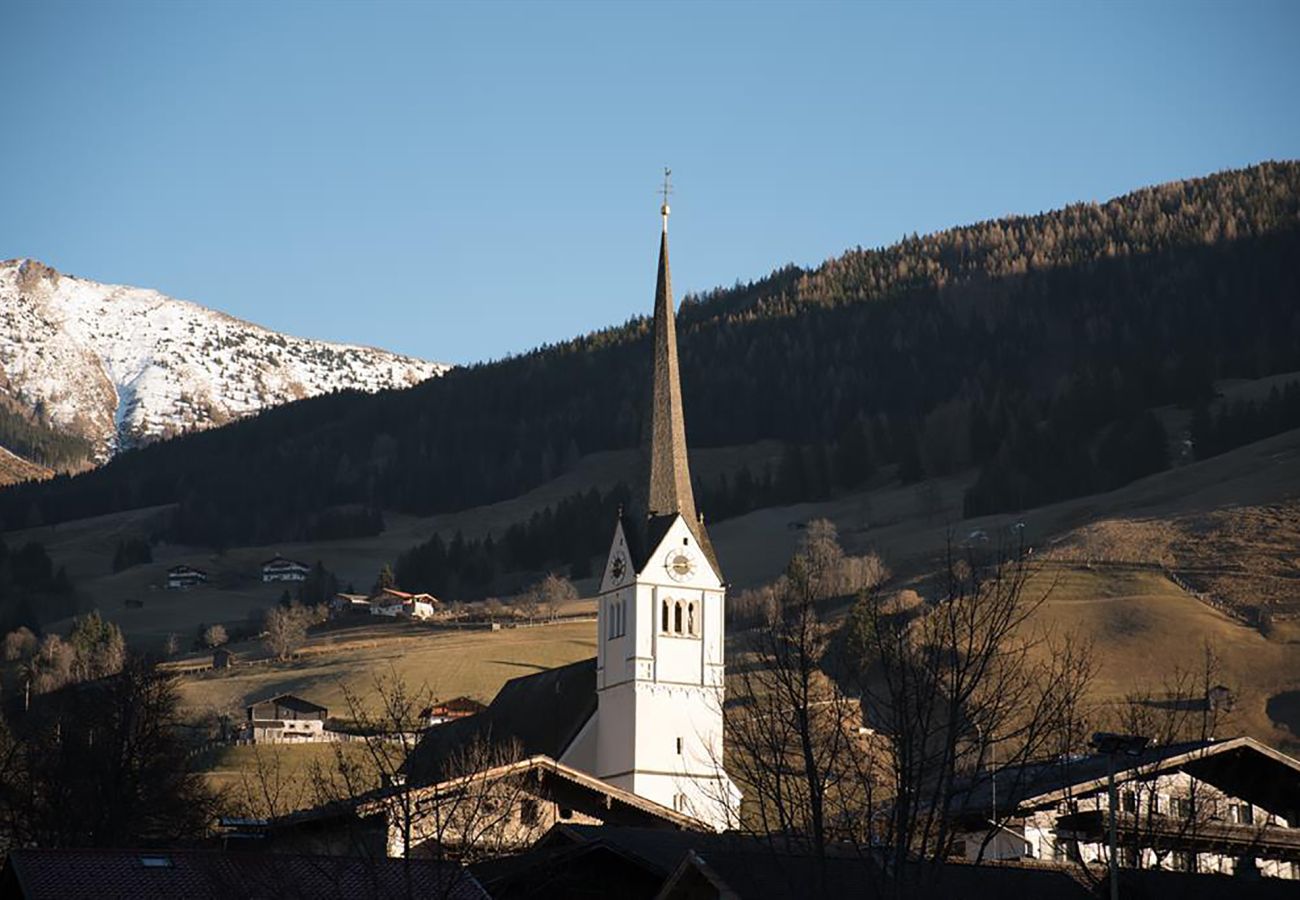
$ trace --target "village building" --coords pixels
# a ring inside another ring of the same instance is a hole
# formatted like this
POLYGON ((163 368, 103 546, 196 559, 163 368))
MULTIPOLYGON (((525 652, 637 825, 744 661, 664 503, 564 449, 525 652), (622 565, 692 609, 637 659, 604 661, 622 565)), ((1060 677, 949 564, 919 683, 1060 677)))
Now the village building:
POLYGON ((335 594, 330 603, 330 610, 335 617, 355 615, 371 615, 370 596, 363 594, 347 593, 341 592, 335 594))
POLYGON ((402 617, 418 620, 427 620, 433 618, 441 602, 428 593, 410 593, 390 588, 383 588, 380 593, 369 600, 369 610, 372 615, 395 618, 402 617))
POLYGON ((503 761, 501 749, 479 745, 469 750, 470 760, 486 762, 465 774, 452 775, 424 785, 391 784, 345 802, 330 804, 276 818, 265 825, 266 840, 277 850, 318 853, 362 852, 417 859, 428 857, 475 858, 525 851, 557 823, 626 825, 652 830, 707 831, 708 825, 541 755, 503 761))
POLYGON ((693 496, 687 453, 668 251, 668 208, 665 203, 654 304, 652 378, 633 502, 617 519, 599 587, 596 658, 508 682, 484 713, 429 730, 407 763, 411 783, 435 782, 463 746, 488 734, 495 740, 515 739, 528 754, 542 754, 627 792, 722 830, 737 823, 740 793, 723 768, 725 586, 721 569, 693 496))
MULTIPOLYGON (((616 896, 621 900, 803 900, 810 897, 876 898, 901 896, 913 900, 1014 900, 1021 898, 1050 898, 1054 900, 1095 900, 1108 892, 1078 869, 1019 862, 973 864, 955 860, 939 868, 918 860, 899 871, 887 866, 867 847, 830 844, 821 856, 799 839, 737 832, 719 834, 625 826, 560 822, 526 852, 472 864, 470 870, 496 900, 568 900, 572 898, 616 896)), ((1294 895, 1294 886, 1280 880, 1197 876, 1170 870, 1121 870, 1121 898, 1176 898, 1180 900, 1283 900, 1294 895)))
POLYGON ((236 654, 232 651, 225 647, 218 647, 213 652, 212 669, 226 669, 231 667, 236 659, 236 654))
MULTIPOLYGON (((1117 755, 1117 846, 1122 867, 1300 879, 1300 762, 1247 736, 1232 739, 1198 741, 1149 748, 1136 757, 1117 755)), ((980 782, 960 808, 958 854, 972 860, 1028 859, 1065 864, 1105 864, 1108 858, 1108 757, 1099 754, 1014 769, 1002 769, 980 782)))
POLYGON ((184 564, 180 564, 167 569, 166 589, 188 589, 207 582, 207 573, 200 569, 184 564))
POLYGON ((324 726, 329 714, 327 708, 290 694, 283 694, 246 706, 247 724, 252 743, 280 743, 319 742, 329 740, 331 736, 326 734, 324 726))
POLYGON ((463 696, 444 701, 437 702, 420 711, 420 720, 426 726, 434 726, 481 713, 487 709, 486 705, 470 697, 463 696))
POLYGON ((278 555, 261 563, 261 579, 263 583, 278 582, 302 582, 306 580, 311 568, 305 564, 278 555))

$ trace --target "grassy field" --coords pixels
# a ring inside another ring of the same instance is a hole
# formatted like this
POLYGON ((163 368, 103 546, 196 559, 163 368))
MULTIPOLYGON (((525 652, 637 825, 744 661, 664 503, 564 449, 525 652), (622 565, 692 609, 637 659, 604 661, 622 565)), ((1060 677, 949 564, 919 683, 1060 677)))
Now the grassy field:
POLYGON ((356 793, 379 786, 380 779, 364 748, 358 745, 313 744, 249 745, 219 747, 200 761, 200 767, 212 788, 222 795, 229 809, 253 816, 273 816, 312 806, 333 796, 345 796, 337 753, 341 753, 350 773, 355 773, 356 793))
POLYGON ((1176 670, 1199 671, 1207 642, 1222 661, 1218 680, 1235 690, 1234 709, 1223 725, 1224 735, 1246 732, 1278 746, 1300 749, 1300 722, 1274 722, 1267 711, 1270 698, 1300 685, 1300 647, 1280 640, 1272 640, 1190 596, 1157 572, 1105 571, 1046 567, 1029 582, 1027 596, 1048 596, 1037 616, 1037 623, 1059 634, 1072 634, 1091 641, 1097 668, 1092 697, 1099 701, 1122 700, 1126 694, 1147 689, 1159 693, 1176 670))
POLYGON ((247 704, 288 691, 330 708, 330 714, 349 719, 345 689, 361 697, 373 712, 376 679, 394 676, 440 700, 464 695, 488 702, 508 679, 595 656, 596 623, 585 621, 495 631, 433 631, 419 626, 398 624, 360 627, 334 631, 311 641, 301 658, 289 662, 254 665, 182 677, 180 687, 182 705, 193 715, 218 714, 240 715, 247 704))

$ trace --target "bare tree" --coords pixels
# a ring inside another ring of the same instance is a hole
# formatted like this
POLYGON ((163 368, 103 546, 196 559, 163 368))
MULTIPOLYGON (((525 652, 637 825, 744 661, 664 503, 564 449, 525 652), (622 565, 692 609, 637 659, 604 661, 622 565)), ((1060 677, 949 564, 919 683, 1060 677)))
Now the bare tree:
POLYGON ((29 657, 35 652, 38 644, 37 639, 31 630, 24 626, 11 631, 5 636, 3 644, 3 657, 5 661, 12 662, 29 657))
MULTIPOLYGON (((729 746, 728 767, 746 791, 748 825, 781 841, 798 838, 821 860, 836 842, 869 853, 886 871, 874 889, 901 897, 938 869, 953 848, 956 821, 993 764, 1013 771, 1029 760, 1049 756, 1079 735, 1080 699, 1093 672, 1089 647, 1079 642, 1052 642, 1029 621, 1046 596, 1027 596, 1028 570, 1017 555, 980 563, 950 556, 934 599, 928 602, 912 591, 888 594, 879 588, 885 576, 884 564, 872 564, 844 628, 829 627, 821 608, 847 586, 843 556, 830 523, 812 523, 784 577, 750 603, 766 610, 760 626, 750 630, 732 676, 731 701, 725 712, 729 746)), ((1000 806, 983 813, 989 840, 1010 813, 1000 806)), ((1018 774, 1004 787, 1012 795, 1018 774)))
MULTIPOLYGON (((1056 640, 1032 627, 1031 618, 1048 594, 1027 595, 1027 582, 1032 573, 1020 554, 996 554, 992 559, 956 558, 950 551, 935 600, 905 609, 878 594, 864 594, 854 607, 848 643, 857 650, 855 680, 862 694, 865 716, 890 738, 890 794, 879 838, 888 849, 892 884, 903 893, 910 877, 926 878, 951 853, 956 833, 953 827, 989 768, 1007 773, 997 787, 1013 797, 1022 788, 1029 761, 1049 756, 1079 732, 1079 703, 1093 675, 1090 647, 1082 641, 1056 640)), ((1003 823, 1009 810, 991 808, 985 847, 1003 823)))
POLYGON ((214 624, 205 629, 203 636, 203 642, 208 648, 212 649, 227 643, 228 639, 228 635, 226 630, 222 624, 214 624))
POLYGON ((549 619, 556 619, 564 605, 574 602, 579 598, 577 589, 569 579, 550 572, 545 578, 531 588, 529 592, 534 595, 537 604, 546 614, 549 619))
POLYGON ((290 658, 305 641, 309 622, 307 613, 300 607, 295 605, 287 607, 277 607, 267 612, 265 620, 265 644, 281 661, 290 658))

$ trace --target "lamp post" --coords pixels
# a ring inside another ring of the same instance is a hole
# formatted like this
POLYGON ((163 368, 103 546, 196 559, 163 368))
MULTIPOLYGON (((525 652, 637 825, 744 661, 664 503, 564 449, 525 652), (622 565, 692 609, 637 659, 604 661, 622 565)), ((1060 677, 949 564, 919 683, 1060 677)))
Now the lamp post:
POLYGON ((1097 751, 1106 755, 1108 759, 1108 807, 1110 900, 1119 900, 1117 847, 1117 790, 1115 780, 1115 757, 1121 753, 1133 757, 1139 756, 1149 742, 1149 738, 1142 736, 1099 732, 1094 734, 1090 743, 1097 751))

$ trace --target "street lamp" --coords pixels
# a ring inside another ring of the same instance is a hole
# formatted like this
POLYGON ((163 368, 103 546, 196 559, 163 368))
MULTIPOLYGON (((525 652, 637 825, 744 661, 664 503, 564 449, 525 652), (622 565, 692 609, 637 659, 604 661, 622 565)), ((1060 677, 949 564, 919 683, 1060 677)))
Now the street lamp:
POLYGON ((1149 738, 1142 736, 1099 732, 1094 734, 1090 742, 1091 746, 1108 757, 1109 839, 1110 899, 1117 900, 1119 896, 1118 881, 1116 808, 1118 804, 1115 780, 1115 759, 1118 754, 1134 757, 1139 756, 1149 743, 1149 738))

